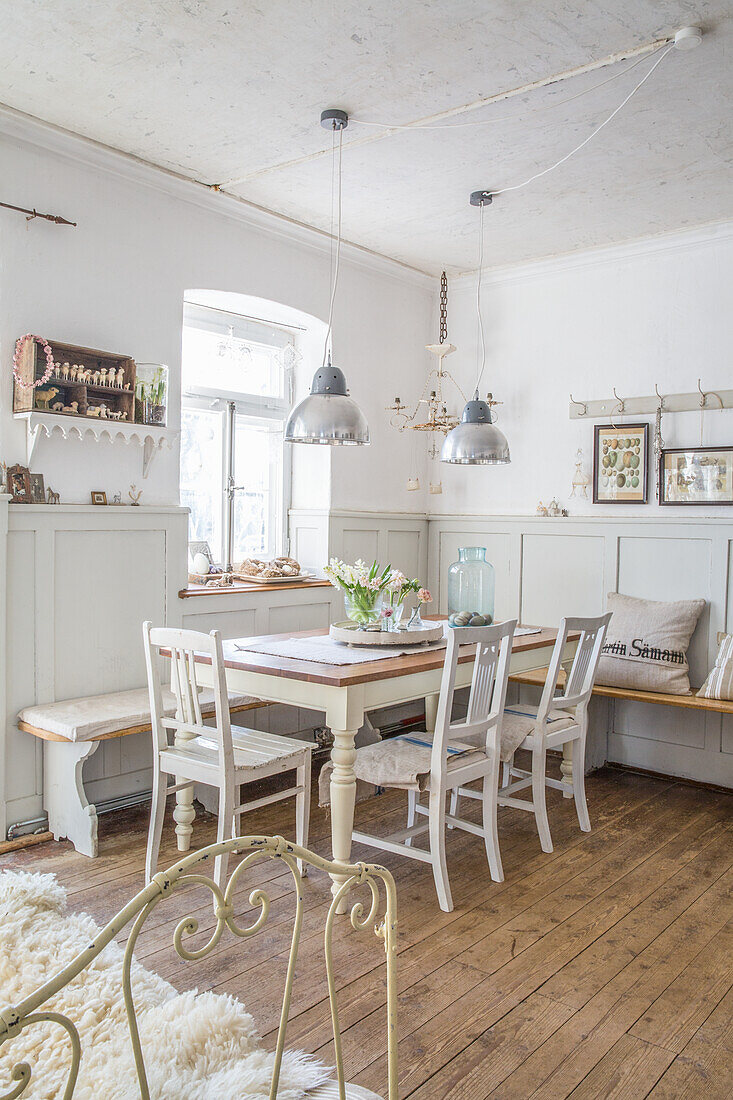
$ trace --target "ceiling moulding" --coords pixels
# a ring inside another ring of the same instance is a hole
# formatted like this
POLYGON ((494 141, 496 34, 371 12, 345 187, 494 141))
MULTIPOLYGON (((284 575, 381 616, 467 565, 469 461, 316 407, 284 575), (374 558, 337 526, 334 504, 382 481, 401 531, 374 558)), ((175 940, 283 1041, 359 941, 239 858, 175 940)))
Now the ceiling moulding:
MULTIPOLYGON (((324 254, 330 254, 330 236, 323 231, 237 197, 213 190, 210 186, 160 166, 19 111, 0 103, 0 136, 37 148, 78 164, 82 164, 165 194, 250 226, 255 229, 324 254)), ((342 254, 346 262, 401 281, 433 289, 434 275, 377 252, 347 241, 342 241, 342 254)))
MULTIPOLYGON (((508 265, 484 270, 482 278, 484 285, 494 285, 525 281, 576 270, 626 261, 658 254, 684 251, 703 245, 713 245, 733 240, 733 220, 721 222, 707 223, 699 226, 601 247, 560 254, 554 257, 515 265, 508 265)), ((451 285, 454 291, 475 290, 476 274, 475 270, 454 276, 451 285)))

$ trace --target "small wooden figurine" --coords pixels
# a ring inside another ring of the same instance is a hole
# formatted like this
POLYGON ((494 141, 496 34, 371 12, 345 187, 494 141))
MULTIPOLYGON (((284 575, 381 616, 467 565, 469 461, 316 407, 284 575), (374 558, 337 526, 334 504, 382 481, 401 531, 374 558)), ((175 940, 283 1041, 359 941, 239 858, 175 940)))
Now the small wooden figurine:
POLYGON ((107 386, 107 369, 103 366, 100 371, 100 380, 99 384, 103 386, 107 386))
POLYGON ((58 492, 54 492, 49 486, 47 489, 47 503, 52 505, 60 503, 60 495, 58 492))
POLYGON ((90 406, 87 408, 86 417, 99 418, 101 414, 101 406, 90 406))
POLYGON ((35 397, 37 407, 46 411, 48 411, 51 402, 60 392, 58 388, 54 387, 51 387, 47 389, 37 389, 35 397))
POLYGON ((128 493, 132 506, 139 506, 142 494, 142 490, 136 491, 136 487, 135 484, 132 484, 128 493))
POLYGON ((68 381, 69 375, 70 366, 68 362, 64 362, 61 369, 62 378, 68 381))
POLYGON ((122 389, 124 382, 124 368, 120 367, 117 371, 117 386, 122 389))

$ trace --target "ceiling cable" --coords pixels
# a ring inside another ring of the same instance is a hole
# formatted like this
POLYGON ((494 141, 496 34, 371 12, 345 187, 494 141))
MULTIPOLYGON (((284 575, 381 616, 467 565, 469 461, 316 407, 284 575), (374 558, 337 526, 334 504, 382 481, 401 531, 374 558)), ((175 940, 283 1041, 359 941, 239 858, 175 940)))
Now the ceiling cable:
POLYGON ((337 167, 337 231, 335 261, 329 308, 327 329, 324 346, 322 366, 326 365, 329 343, 331 337, 333 312, 339 274, 341 245, 342 221, 342 164, 343 128, 339 128, 337 167))
MULTIPOLYGON (((504 122, 517 120, 517 115, 504 115, 488 119, 459 123, 419 123, 395 124, 370 121, 357 118, 349 119, 353 124, 385 130, 398 131, 425 130, 455 130, 463 128, 474 128, 504 122)), ((657 54, 666 43, 658 45, 651 53, 645 53, 625 68, 602 81, 563 99, 556 100, 544 106, 530 108, 532 114, 539 113, 569 104, 589 94, 626 75, 648 58, 657 54)))
POLYGON ((481 291, 484 243, 484 213, 485 203, 481 202, 480 207, 479 250, 476 297, 477 321, 478 326, 477 331, 478 336, 477 345, 479 353, 479 366, 477 379, 474 388, 475 398, 478 398, 480 384, 484 373, 486 354, 484 326, 481 310, 481 291))
POLYGON ((588 144, 623 108, 650 77, 657 68, 675 46, 672 44, 667 47, 650 68, 644 76, 618 106, 582 141, 561 158, 547 168, 537 172, 521 183, 493 190, 491 195, 498 195, 521 189, 558 168, 588 144))

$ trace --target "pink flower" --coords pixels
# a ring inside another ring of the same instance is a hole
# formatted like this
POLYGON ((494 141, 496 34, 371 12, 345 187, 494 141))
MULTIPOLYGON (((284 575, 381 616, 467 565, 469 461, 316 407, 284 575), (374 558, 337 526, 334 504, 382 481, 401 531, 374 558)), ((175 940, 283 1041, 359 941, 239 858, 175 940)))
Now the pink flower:
POLYGON ((429 590, 425 588, 420 588, 417 593, 417 597, 420 603, 430 603, 433 599, 431 594, 429 590))
POLYGON ((392 617, 393 613, 393 608, 385 606, 381 609, 380 614, 381 618, 386 619, 392 617))

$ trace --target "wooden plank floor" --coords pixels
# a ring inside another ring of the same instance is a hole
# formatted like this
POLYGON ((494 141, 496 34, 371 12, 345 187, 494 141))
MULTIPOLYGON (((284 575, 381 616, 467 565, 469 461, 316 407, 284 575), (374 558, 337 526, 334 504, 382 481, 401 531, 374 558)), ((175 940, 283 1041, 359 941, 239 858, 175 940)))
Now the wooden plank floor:
MULTIPOLYGON (((450 915, 439 911, 428 866, 358 847, 354 857, 382 859, 395 874, 399 894, 400 1097, 427 1100, 643 1098, 730 1097, 733 1093, 733 845, 731 796, 604 768, 587 780, 593 833, 579 832, 572 803, 549 791, 553 854, 542 854, 531 816, 513 809, 500 810, 500 836, 506 879, 500 886, 490 881, 481 840, 465 833, 449 833, 448 862, 456 908, 450 915)), ((245 1003, 272 1045, 291 929, 293 888, 280 863, 256 868, 238 890, 238 915, 246 914, 252 885, 264 886, 273 902, 266 930, 247 943, 227 937, 203 960, 183 964, 172 949, 172 934, 181 916, 193 912, 200 919, 200 942, 213 922, 209 901, 196 890, 175 894, 153 912, 139 943, 138 958, 179 987, 231 992, 245 1003)), ((55 873, 68 890, 71 908, 87 911, 103 924, 141 887, 147 813, 142 808, 101 818, 100 856, 95 862, 77 855, 68 844, 45 844, 4 858, 4 866, 55 873)), ((345 1058, 350 1080, 381 1093, 385 1090, 384 965, 379 943, 356 933, 344 919, 335 937, 345 1058)), ((304 929, 288 1041, 329 1061, 333 1057, 321 944, 330 883, 316 873, 307 882, 304 929)), ((394 792, 358 806, 358 821, 367 829, 387 832, 405 820, 405 796, 394 792)), ((251 814, 248 831, 293 835, 292 802, 251 814)), ((313 805, 311 847, 328 856, 328 818, 313 805)), ((195 843, 203 845, 214 838, 214 820, 201 811, 195 827, 195 843)), ((167 819, 161 867, 176 859, 172 822, 167 819)))

